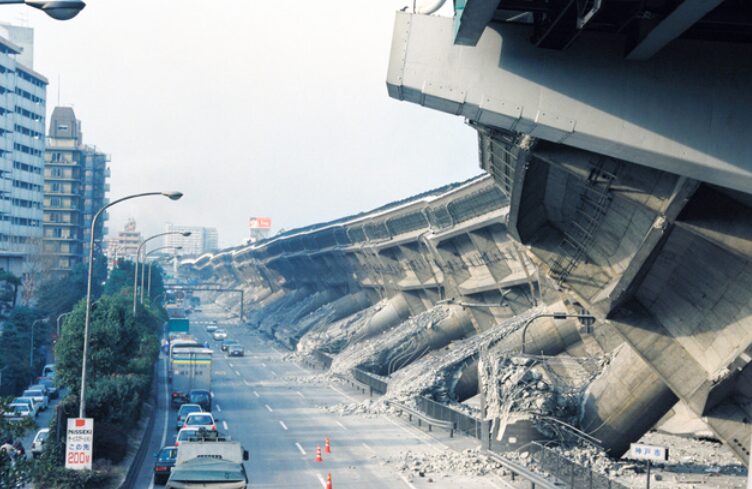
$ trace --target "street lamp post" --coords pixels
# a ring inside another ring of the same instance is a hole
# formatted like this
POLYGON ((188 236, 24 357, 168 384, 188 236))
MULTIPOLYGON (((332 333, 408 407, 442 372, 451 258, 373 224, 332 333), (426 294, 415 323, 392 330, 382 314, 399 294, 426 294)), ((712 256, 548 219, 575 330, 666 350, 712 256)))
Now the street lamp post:
MULTIPOLYGON (((184 232, 174 231, 172 232, 166 232, 153 235, 143 241, 138 247, 135 259, 134 268, 133 302, 133 314, 135 318, 137 305, 138 289, 138 276, 139 262, 142 250, 146 243, 152 240, 162 236, 179 234, 185 237, 191 236, 191 231, 184 232)), ((143 279, 142 277, 141 288, 143 289, 143 279)), ((142 275, 143 277, 143 269, 142 271, 142 275)), ((141 301, 143 302, 143 297, 141 301)))
POLYGON ((51 17, 57 20, 68 20, 74 17, 86 6, 84 2, 80 0, 0 0, 0 5, 5 4, 25 4, 31 7, 41 10, 51 17))
POLYGON ((88 263, 87 289, 85 319, 84 329, 82 366, 80 400, 79 418, 85 418, 85 400, 86 374, 88 343, 88 334, 91 312, 91 298, 93 274, 93 254, 95 242, 95 227, 98 219, 106 209, 124 201, 136 198, 161 195, 167 197, 172 200, 178 200, 184 195, 180 192, 147 192, 143 193, 133 194, 113 201, 99 209, 92 219, 90 233, 90 241, 88 263))
MULTIPOLYGON (((174 249, 175 251, 182 250, 182 246, 164 246, 162 247, 156 248, 150 251, 144 255, 144 263, 142 266, 142 270, 147 267, 146 261, 147 257, 152 254, 158 251, 168 249, 174 249)), ((151 279, 151 267, 153 262, 150 261, 148 264, 148 274, 147 297, 151 298, 150 297, 151 279)), ((143 282, 142 280, 141 291, 141 297, 140 301, 143 305, 144 295, 144 291, 143 282)))
POLYGON ((68 312, 61 313, 57 318, 56 323, 57 321, 57 334, 58 338, 60 337, 61 323, 61 319, 66 316, 70 314, 72 311, 68 311, 68 312))
POLYGON ((31 327, 31 333, 30 350, 29 357, 30 355, 29 366, 32 371, 33 371, 33 362, 34 340, 34 328, 37 323, 42 322, 46 322, 48 318, 44 318, 42 319, 38 319, 33 321, 31 327))
POLYGON ((572 318, 594 320, 593 316, 586 314, 571 314, 564 312, 555 312, 551 313, 542 313, 536 314, 527 320, 522 328, 521 347, 521 353, 525 355, 526 337, 527 330, 533 321, 540 318, 552 318, 556 320, 562 320, 572 318))

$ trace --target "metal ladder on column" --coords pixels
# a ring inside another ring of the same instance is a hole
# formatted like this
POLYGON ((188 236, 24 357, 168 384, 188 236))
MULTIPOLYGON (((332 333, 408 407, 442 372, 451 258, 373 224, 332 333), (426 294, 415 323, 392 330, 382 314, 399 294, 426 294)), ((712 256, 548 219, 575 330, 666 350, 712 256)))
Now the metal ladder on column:
POLYGON ((558 284, 565 282, 571 273, 586 256, 595 239, 596 235, 607 212, 612 198, 610 191, 611 186, 616 177, 615 172, 610 172, 604 169, 604 161, 602 160, 592 168, 587 179, 578 182, 581 189, 581 197, 575 212, 576 218, 572 220, 570 230, 564 232, 564 238, 557 249, 558 255, 551 267, 551 274, 558 284))

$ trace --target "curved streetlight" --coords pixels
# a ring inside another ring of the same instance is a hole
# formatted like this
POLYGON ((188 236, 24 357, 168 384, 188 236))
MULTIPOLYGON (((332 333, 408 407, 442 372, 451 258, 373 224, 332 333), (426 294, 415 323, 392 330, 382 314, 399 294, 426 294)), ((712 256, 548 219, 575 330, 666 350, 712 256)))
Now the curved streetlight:
MULTIPOLYGON (((142 250, 146 243, 161 236, 179 234, 185 237, 189 237, 192 233, 189 231, 185 232, 173 231, 169 232, 159 233, 151 236, 142 241, 137 250, 134 266, 133 304, 133 314, 135 317, 138 293, 138 276, 139 262, 142 250)), ((143 291, 143 268, 142 270, 141 288, 143 291)), ((140 301, 143 302, 143 297, 140 301)))
MULTIPOLYGON (((146 262, 148 256, 158 251, 167 249, 182 250, 184 247, 180 246, 169 245, 156 248, 144 254, 144 263, 142 267, 142 272, 146 268, 147 264, 146 262)), ((147 296, 150 297, 151 271, 151 266, 153 262, 149 262, 148 265, 148 291, 147 296)), ((144 297, 143 274, 142 275, 142 281, 141 290, 140 303, 143 304, 144 297)))
POLYGON ((25 4, 31 7, 41 10, 53 19, 60 20, 69 20, 76 16, 86 5, 83 1, 79 0, 0 0, 0 4, 25 4))
POLYGON ((80 401, 79 418, 85 418, 85 400, 86 374, 88 343, 88 334, 91 312, 91 299, 93 272, 93 255, 95 243, 95 227, 99 218, 106 209, 124 201, 136 198, 151 196, 164 196, 172 200, 178 200, 184 195, 180 192, 174 191, 172 192, 150 192, 134 194, 120 198, 100 208, 94 216, 91 223, 90 236, 90 242, 88 262, 87 287, 86 305, 84 331, 83 344, 82 374, 81 379, 80 401))

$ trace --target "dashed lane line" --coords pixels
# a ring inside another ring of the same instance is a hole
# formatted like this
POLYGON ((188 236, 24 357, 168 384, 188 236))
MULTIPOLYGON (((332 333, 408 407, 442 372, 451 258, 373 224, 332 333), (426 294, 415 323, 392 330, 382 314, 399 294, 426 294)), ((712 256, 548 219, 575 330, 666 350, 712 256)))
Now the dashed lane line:
POLYGON ((267 365, 266 364, 262 362, 261 364, 263 368, 267 368, 267 365))
POLYGON ((222 410, 220 405, 218 404, 216 404, 216 407, 218 411, 219 412, 223 411, 222 410))
POLYGON ((339 389, 335 387, 332 385, 329 386, 329 387, 336 392, 350 400, 354 402, 358 402, 356 399, 339 389))
POLYGON ((265 404, 265 408, 270 412, 273 412, 273 409, 267 404, 265 404))
POLYGON ((229 430, 228 425, 226 421, 222 421, 223 428, 227 431, 229 430))
POLYGON ((255 396, 255 397, 260 398, 260 396, 257 391, 253 391, 253 392, 255 396))
POLYGON ((345 425, 338 421, 336 421, 334 422, 344 430, 346 430, 348 429, 345 425))
POLYGON ((322 486, 322 487, 326 488, 326 482, 322 475, 317 473, 317 477, 322 486))
POLYGON ((296 391, 296 394, 300 396, 302 398, 304 398, 305 397, 303 393, 299 391, 296 391))
POLYGON ((283 429, 287 431, 288 429, 288 428, 284 422, 280 420, 279 423, 283 429))
POLYGON ((250 386, 253 384, 247 380, 244 379, 244 383, 248 386, 250 386))
POLYGON ((295 444, 298 449, 302 455, 306 456, 306 452, 300 444, 301 443, 296 442, 295 444))
POLYGON ((364 442, 361 444, 367 449, 373 453, 376 454, 378 453, 371 447, 366 443, 364 442))

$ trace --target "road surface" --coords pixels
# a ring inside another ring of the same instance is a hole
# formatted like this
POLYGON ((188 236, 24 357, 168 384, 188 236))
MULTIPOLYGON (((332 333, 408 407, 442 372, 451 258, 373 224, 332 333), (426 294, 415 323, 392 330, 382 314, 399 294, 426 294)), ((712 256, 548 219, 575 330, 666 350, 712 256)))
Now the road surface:
MULTIPOLYGON (((251 488, 324 488, 327 474, 331 472, 334 486, 338 488, 410 489, 471 487, 480 489, 510 487, 495 475, 481 478, 458 475, 429 478, 409 478, 398 469, 400 454, 409 451, 418 454, 438 455, 448 450, 478 447, 478 440, 462 437, 451 439, 444 433, 427 433, 399 418, 385 415, 359 416, 341 416, 325 408, 344 402, 360 401, 366 398, 345 386, 321 378, 320 372, 308 370, 285 358, 285 353, 244 326, 225 324, 223 318, 227 316, 218 309, 206 305, 206 313, 193 313, 190 331, 202 341, 207 340, 215 352, 213 389, 215 414, 220 430, 241 441, 252 457, 246 464, 251 488), (246 348, 246 357, 228 358, 204 330, 207 320, 217 320, 228 329, 229 337, 240 341, 246 348), (332 454, 323 454, 324 462, 315 462, 316 447, 324 449, 325 437, 330 437, 332 454)), ((175 410, 169 409, 165 378, 165 365, 163 357, 160 361, 160 397, 149 448, 135 487, 154 487, 151 482, 153 455, 161 445, 174 443, 175 410)))

